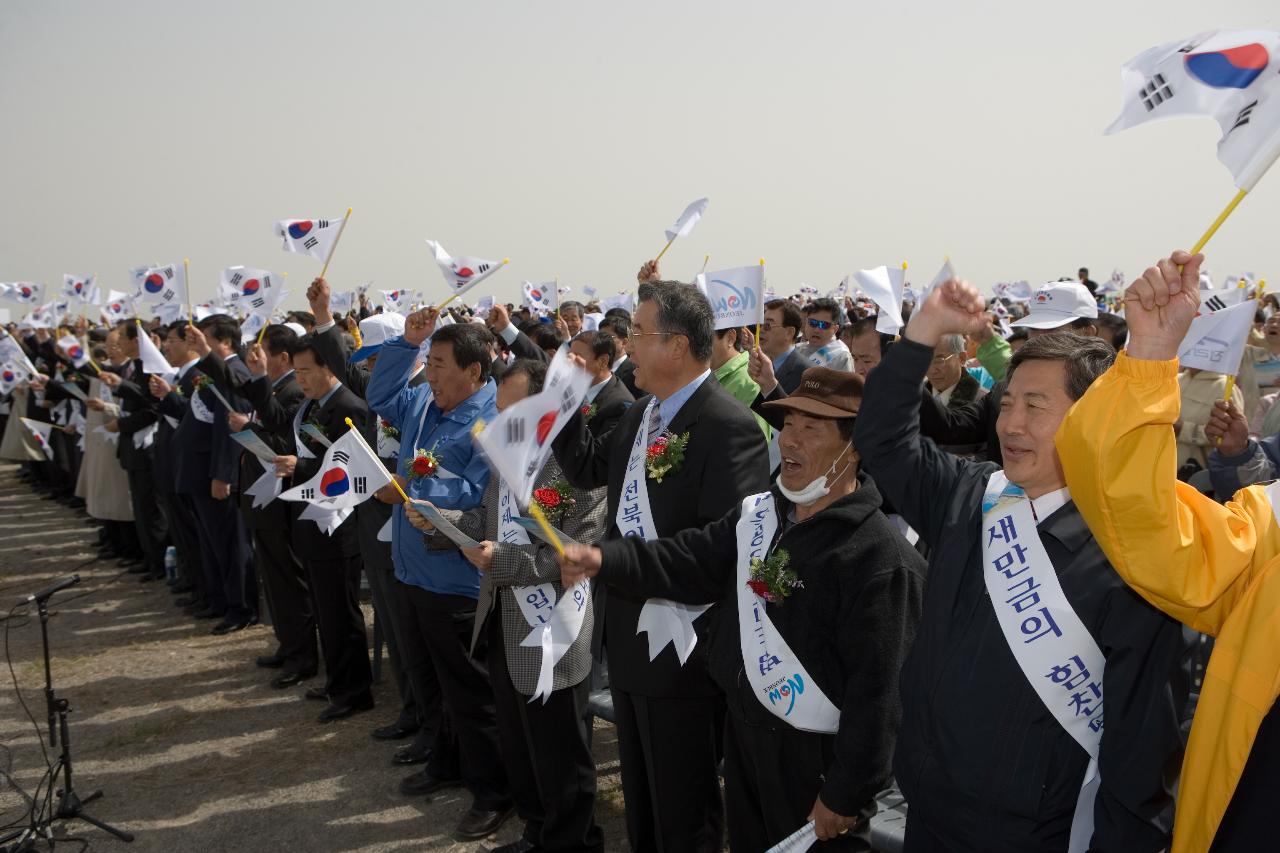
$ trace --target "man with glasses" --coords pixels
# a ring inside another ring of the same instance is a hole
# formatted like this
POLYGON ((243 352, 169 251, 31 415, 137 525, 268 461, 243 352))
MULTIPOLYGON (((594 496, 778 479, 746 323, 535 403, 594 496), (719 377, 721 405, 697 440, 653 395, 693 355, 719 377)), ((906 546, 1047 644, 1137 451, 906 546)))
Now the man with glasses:
POLYGON ((802 331, 806 342, 798 348, 801 356, 811 365, 852 372, 854 367, 849 348, 837 338, 845 314, 833 299, 824 297, 812 301, 802 309, 805 316, 805 327, 802 331))
POLYGON ((805 325, 799 308, 789 300, 778 299, 767 302, 761 332, 760 349, 770 358, 778 384, 788 396, 798 387, 802 374, 809 365, 798 352, 796 343, 805 325))
MULTIPOLYGON (((749 411, 710 377, 714 315, 704 295, 684 283, 658 280, 657 262, 650 262, 641 270, 637 309, 629 332, 637 386, 650 394, 634 404, 608 434, 595 436, 579 414, 570 420, 554 443, 556 458, 571 484, 583 490, 607 485, 607 540, 635 534, 648 541, 711 523, 769 484, 767 453, 761 432, 749 411)), ((721 753, 724 700, 707 669, 707 627, 716 617, 706 609, 611 590, 596 600, 597 618, 602 618, 617 728, 629 842, 632 851, 721 851, 724 822, 717 767, 721 753)))
POLYGON ((948 408, 955 408, 973 402, 983 393, 980 383, 965 370, 966 341, 963 335, 949 334, 943 336, 936 347, 926 374, 928 390, 937 401, 948 408))

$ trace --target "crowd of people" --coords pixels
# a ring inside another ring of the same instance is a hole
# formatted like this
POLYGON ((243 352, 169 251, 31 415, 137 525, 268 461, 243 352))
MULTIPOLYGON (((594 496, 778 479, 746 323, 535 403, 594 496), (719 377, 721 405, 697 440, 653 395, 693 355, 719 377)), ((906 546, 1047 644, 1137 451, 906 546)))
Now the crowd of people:
POLYGON ((1175 252, 1121 294, 1101 295, 1085 269, 1022 300, 986 297, 954 278, 904 306, 900 334, 879 332, 875 304, 856 295, 770 298, 758 326, 718 329, 705 295, 643 264, 632 310, 566 300, 548 315, 513 305, 429 307, 404 315, 369 306, 335 316, 325 278, 307 288, 308 307, 245 337, 235 316, 8 329, 36 372, 10 385, 0 457, 19 462, 32 489, 80 509, 100 525, 100 557, 121 560, 142 582, 168 585, 176 606, 220 636, 269 619, 275 644, 254 662, 274 689, 301 689, 327 724, 374 709, 362 579, 385 637, 398 701, 371 737, 402 744, 391 756, 405 797, 463 787, 472 799, 454 834, 484 839, 515 814, 524 832, 500 851, 602 851, 606 845, 597 818, 589 691, 607 682, 615 716, 629 847, 636 851, 765 851, 806 830, 823 850, 868 850, 877 795, 896 782, 908 802, 907 851, 1234 851, 1269 849, 1264 820, 1280 789, 1276 557, 1280 552, 1280 496, 1247 487, 1276 478, 1280 460, 1280 309, 1267 297, 1237 377, 1171 367, 1198 301, 1200 257, 1175 252), (550 364, 565 348, 590 385, 535 478, 533 499, 567 541, 562 550, 519 523, 522 506, 472 439, 477 425, 542 392, 550 364), (346 513, 324 515, 280 493, 322 474, 321 459, 348 429, 357 429, 394 481, 346 513), (1199 632, 1220 638, 1201 689, 1191 661, 1205 647, 1199 632), (86 365, 57 343, 70 333, 90 356, 86 365), (246 452, 248 434, 269 453, 246 452))

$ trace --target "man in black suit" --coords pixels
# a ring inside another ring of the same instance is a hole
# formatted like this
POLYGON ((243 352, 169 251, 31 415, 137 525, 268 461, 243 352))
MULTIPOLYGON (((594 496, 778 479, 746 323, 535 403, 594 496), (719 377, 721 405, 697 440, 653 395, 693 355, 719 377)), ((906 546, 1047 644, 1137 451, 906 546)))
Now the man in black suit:
POLYGON ((164 550, 167 537, 167 524, 156 498, 153 473, 154 443, 158 416, 153 406, 146 402, 145 389, 148 381, 139 358, 138 340, 139 328, 135 321, 124 325, 121 346, 129 360, 118 376, 104 374, 104 379, 120 399, 121 411, 115 425, 120 437, 117 447, 118 458, 128 478, 138 539, 142 550, 145 570, 154 575, 164 575, 164 550), (121 390, 127 382, 130 388, 121 390))
POLYGON ((635 380, 636 364, 629 358, 630 346, 630 318, 619 315, 611 315, 605 317, 599 324, 598 331, 613 335, 618 342, 619 352, 611 367, 614 373, 636 400, 645 394, 637 386, 635 380))
POLYGON ((772 361, 774 373, 778 383, 788 396, 798 387, 802 373, 810 365, 796 350, 796 342, 800 335, 803 323, 803 319, 798 307, 791 300, 777 299, 766 303, 759 347, 772 361))
MULTIPOLYGON (((597 438, 578 415, 571 419, 555 442, 556 457, 570 482, 580 488, 608 487, 608 539, 635 534, 650 539, 705 525, 726 513, 746 496, 768 488, 767 452, 760 428, 750 412, 711 378, 709 367, 714 322, 712 309, 700 292, 682 283, 659 281, 656 261, 642 267, 639 304, 630 333, 638 386, 653 393, 632 406, 609 433, 597 438)), ((604 606, 604 642, 607 651, 618 736, 630 846, 635 851, 721 851, 724 811, 717 774, 725 702, 708 675, 706 631, 716 614, 609 589, 604 606), (675 625, 682 630, 665 633, 661 627, 675 625)))
MULTIPOLYGON (((361 555, 377 619, 385 638, 391 669, 401 701, 396 720, 371 731, 374 740, 396 741, 414 736, 412 743, 394 753, 391 761, 394 766, 422 764, 432 757, 437 767, 456 764, 455 757, 430 754, 442 721, 440 691, 434 668, 427 666, 423 682, 429 695, 419 701, 405 667, 401 642, 402 631, 408 630, 394 605, 396 593, 390 526, 393 507, 403 500, 393 486, 375 492, 375 500, 365 500, 356 509, 361 555)), ((371 372, 384 342, 404 333, 405 317, 394 313, 374 314, 360 322, 362 347, 349 357, 330 310, 330 285, 319 278, 308 287, 307 296, 316 320, 315 343, 328 368, 354 394, 364 400, 371 372)), ((401 449, 398 430, 371 411, 359 430, 391 474, 397 473, 401 449)), ((413 389, 427 381, 423 362, 419 361, 406 385, 413 389)))
POLYGON ((502 339, 513 354, 518 358, 530 358, 545 363, 549 362, 546 352, 512 323, 506 307, 501 304, 495 304, 486 318, 486 326, 496 336, 502 339))
MULTIPOLYGON (((277 688, 286 688, 314 676, 318 670, 317 631, 307 573, 294 550, 290 530, 290 517, 288 503, 276 499, 255 508, 255 498, 245 493, 269 471, 254 454, 244 453, 240 463, 240 509, 253 538, 255 564, 262 578, 278 646, 274 653, 256 659, 260 667, 282 670, 270 683, 277 688)), ((219 383, 228 385, 253 406, 252 416, 230 412, 227 422, 232 431, 251 430, 276 453, 291 453, 293 418, 305 399, 292 368, 291 350, 299 338, 294 330, 283 325, 268 326, 260 343, 253 346, 244 362, 252 377, 247 382, 223 368, 217 358, 204 360, 219 383)))
POLYGON ((582 412, 592 433, 598 437, 611 431, 635 399, 625 386, 612 372, 611 366, 619 354, 619 343, 611 333, 595 331, 580 332, 570 343, 570 352, 582 359, 588 372, 592 375, 592 384, 585 395, 582 412))
MULTIPOLYGON (((307 570, 314 601, 326 671, 325 689, 308 691, 308 698, 327 699, 329 704, 318 718, 320 722, 332 722, 373 708, 372 680, 364 618, 358 599, 361 572, 360 545, 356 516, 350 513, 329 535, 314 521, 299 518, 310 504, 298 501, 290 508, 293 547, 307 570)), ((294 453, 276 457, 276 473, 299 485, 318 474, 326 448, 319 442, 300 433, 303 424, 313 424, 332 443, 348 430, 345 419, 350 418, 359 429, 370 415, 366 404, 338 380, 326 365, 313 335, 299 339, 292 352, 294 374, 307 400, 297 411, 293 421, 294 453)))

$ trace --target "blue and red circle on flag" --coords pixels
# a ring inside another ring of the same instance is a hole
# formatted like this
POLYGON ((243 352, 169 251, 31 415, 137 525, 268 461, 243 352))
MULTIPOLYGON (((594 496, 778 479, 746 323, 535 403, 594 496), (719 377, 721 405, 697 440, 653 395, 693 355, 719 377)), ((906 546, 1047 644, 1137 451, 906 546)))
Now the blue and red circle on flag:
POLYGON ((537 301, 541 301, 542 297, 540 290, 534 289, 530 291, 530 296, 532 300, 537 301))
POLYGON ((68 350, 68 356, 73 360, 78 360, 83 357, 84 351, 82 347, 78 345, 73 345, 68 350))
POLYGON ((8 370, 4 370, 2 374, 3 381, 8 382, 12 382, 16 380, 16 375, 12 371, 8 370))
POLYGON ((474 271, 470 267, 464 266, 455 271, 455 275, 459 278, 469 278, 474 275, 474 271))
POLYGON ((1193 78, 1213 88, 1224 88, 1245 89, 1261 75, 1269 63, 1269 55, 1264 45, 1252 43, 1222 50, 1190 54, 1184 60, 1186 69, 1193 78))
POLYGON ((23 298, 30 298, 35 294, 32 288, 28 286, 24 286, 20 288, 20 292, 23 298))
POLYGON ((260 283, 258 279, 250 279, 246 280, 242 288, 243 295, 247 296, 251 296, 257 293, 260 287, 260 283))
POLYGON ((322 476, 320 486, 321 493, 326 497, 336 497, 346 493, 350 486, 349 479, 345 470, 339 467, 328 469, 322 476))
POLYGON ((288 233, 291 238, 296 240, 301 239, 311 231, 313 224, 310 220, 298 221, 291 223, 288 227, 288 233))
POLYGON ((148 275, 144 282, 144 288, 148 293, 155 294, 160 293, 164 287, 164 277, 159 273, 153 273, 148 275))

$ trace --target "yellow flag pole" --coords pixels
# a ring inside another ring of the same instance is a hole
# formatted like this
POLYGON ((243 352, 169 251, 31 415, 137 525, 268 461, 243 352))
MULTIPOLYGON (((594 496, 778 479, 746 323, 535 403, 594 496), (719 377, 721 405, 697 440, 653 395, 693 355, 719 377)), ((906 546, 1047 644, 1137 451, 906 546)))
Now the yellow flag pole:
MULTIPOLYGON (((457 291, 448 297, 438 306, 437 310, 442 311, 448 304, 461 295, 462 291, 457 291)), ((507 265, 509 262, 509 258, 504 258, 500 264, 499 267, 507 265)))
POLYGON ((1235 196, 1190 251, 1191 255, 1198 254, 1215 234, 1227 218, 1237 207, 1247 194, 1247 190, 1240 189, 1235 196))
POLYGON ((667 243, 664 247, 654 259, 655 263, 661 260, 661 259, 674 242, 675 238, 676 237, 672 237, 667 243))
POLYGON ((710 256, 709 253, 704 255, 704 262, 701 269, 699 274, 705 274, 709 259, 710 256))
MULTIPOLYGON (((757 321, 755 331, 755 349, 759 353, 760 347, 761 323, 757 321)), ((763 279, 763 269, 765 266, 765 259, 760 257, 759 264, 762 269, 762 281, 763 279)), ((704 269, 705 271, 706 261, 704 258, 704 269)), ((763 291, 761 297, 763 300, 763 291)), ((709 259, 709 255, 705 256, 709 259)))
MULTIPOLYGON (((355 433, 359 443, 372 459, 379 460, 376 454, 369 446, 363 436, 356 427, 351 418, 348 417, 344 419, 351 431, 355 433)), ((407 494, 393 475, 391 479, 391 483, 401 495, 405 504, 407 505, 411 504, 411 500, 407 494)), ((381 460, 377 464, 382 465, 381 460)))
POLYGON ((529 512, 536 522, 546 538, 560 556, 563 557, 565 553, 563 544, 550 524, 535 500, 529 503, 529 512))
POLYGON ((320 274, 318 278, 324 278, 336 247, 341 238, 352 211, 351 206, 347 210, 334 241, 331 245, 320 274))

